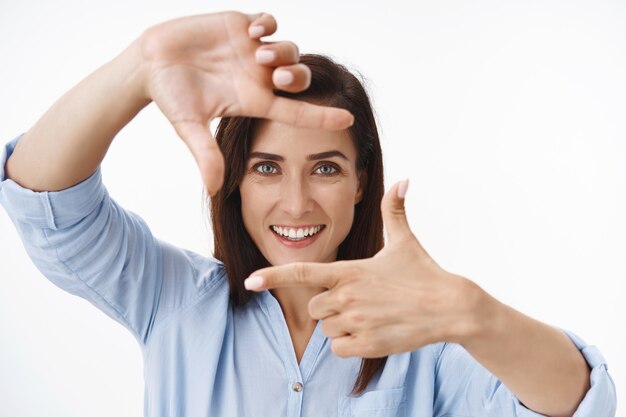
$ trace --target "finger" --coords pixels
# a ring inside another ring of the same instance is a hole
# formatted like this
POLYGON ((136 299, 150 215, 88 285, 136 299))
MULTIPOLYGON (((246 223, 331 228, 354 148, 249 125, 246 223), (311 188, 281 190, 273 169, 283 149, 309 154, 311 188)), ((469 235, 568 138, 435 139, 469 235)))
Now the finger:
POLYGON ((185 143, 193 155, 200 170, 204 184, 208 193, 212 196, 221 188, 223 180, 224 168, 224 160, 220 148, 207 126, 199 122, 184 122, 182 123, 176 123, 174 126, 178 134, 185 143))
POLYGON ((333 339, 331 346, 331 349, 335 355, 344 358, 351 357, 374 358, 384 357, 393 351, 388 347, 374 339, 368 334, 360 333, 354 334, 355 333, 333 339))
POLYGON ((404 206, 406 192, 408 187, 408 179, 393 185, 385 194, 381 202, 381 208, 384 225, 387 231, 388 237, 388 241, 392 243, 412 235, 406 216, 405 205, 404 206))
POLYGON ((297 64, 293 65, 280 67, 274 70, 272 77, 273 82, 276 87, 284 91, 291 92, 293 93, 303 91, 309 87, 311 79, 311 71, 305 64, 297 64))
POLYGON ((256 271, 247 279, 244 282, 245 287, 249 290, 261 291, 262 290, 283 287, 295 287, 299 286, 332 288, 344 272, 343 262, 327 263, 307 263, 301 262, 266 268, 256 271))
POLYGON ((275 97, 266 114, 261 116, 274 121, 305 128, 333 130, 341 130, 350 127, 354 122, 354 118, 350 112, 344 109, 323 106, 311 104, 306 102, 282 97, 275 97))
POLYGON ((350 334, 338 337, 333 339, 331 345, 331 349, 333 353, 337 356, 341 358, 346 358, 350 357, 359 356, 356 336, 350 334))
POLYGON ((312 297, 308 304, 308 310, 309 314, 313 319, 320 320, 325 320, 330 317, 341 312, 337 307, 332 305, 333 301, 333 296, 332 291, 325 291, 321 293, 312 297))
POLYGON ((270 43, 266 43, 257 48, 255 57, 258 64, 269 65, 276 67, 286 65, 293 65, 298 63, 300 58, 299 49, 295 43, 287 41, 281 41, 283 42, 270 43))
POLYGON ((345 336, 351 334, 344 326, 338 315, 334 315, 323 320, 321 324, 323 334, 327 337, 332 339, 345 336))
POLYGON ((253 39, 257 39, 263 36, 268 36, 276 32, 277 28, 277 23, 275 19, 272 15, 265 13, 260 13, 256 14, 248 15, 250 23, 248 30, 249 36, 253 39))

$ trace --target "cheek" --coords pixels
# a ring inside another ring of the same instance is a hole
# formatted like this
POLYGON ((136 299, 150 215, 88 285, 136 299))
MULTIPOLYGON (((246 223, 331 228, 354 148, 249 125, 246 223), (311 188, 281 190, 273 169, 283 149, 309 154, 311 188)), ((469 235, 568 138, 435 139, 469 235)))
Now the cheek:
POLYGON ((262 228, 263 213, 265 213, 265 205, 267 205, 267 196, 264 197, 257 187, 249 187, 241 185, 240 189, 241 201, 241 209, 244 226, 250 235, 254 238, 255 232, 262 228))
POLYGON ((331 217, 337 231, 346 235, 351 228, 354 215, 356 190, 356 185, 347 184, 338 189, 328 190, 318 200, 329 217, 331 217))

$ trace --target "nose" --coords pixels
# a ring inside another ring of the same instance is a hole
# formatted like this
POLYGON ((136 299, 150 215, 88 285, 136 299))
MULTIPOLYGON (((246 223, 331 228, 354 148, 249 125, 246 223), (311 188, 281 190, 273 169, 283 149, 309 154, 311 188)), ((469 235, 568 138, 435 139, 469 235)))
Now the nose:
POLYGON ((294 219, 300 219, 306 214, 312 211, 313 207, 313 203, 308 184, 299 177, 293 178, 285 179, 281 188, 280 209, 294 219))

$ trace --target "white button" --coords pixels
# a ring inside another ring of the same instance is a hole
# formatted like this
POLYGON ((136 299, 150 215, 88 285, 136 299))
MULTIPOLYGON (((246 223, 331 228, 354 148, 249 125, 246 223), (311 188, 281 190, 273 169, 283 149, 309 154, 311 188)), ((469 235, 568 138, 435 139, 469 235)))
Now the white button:
POLYGON ((299 382, 295 382, 292 387, 293 391, 297 392, 301 392, 303 388, 303 385, 299 382))

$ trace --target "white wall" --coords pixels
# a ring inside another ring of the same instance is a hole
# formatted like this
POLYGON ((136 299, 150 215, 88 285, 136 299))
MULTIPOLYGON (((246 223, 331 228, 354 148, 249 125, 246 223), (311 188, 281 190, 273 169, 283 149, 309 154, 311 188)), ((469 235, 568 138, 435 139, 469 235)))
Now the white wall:
MULTIPOLYGON (((149 25, 178 16, 230 9, 273 12, 280 24, 276 39, 294 39, 304 52, 327 53, 365 75, 380 121, 388 182, 411 177, 407 203, 411 226, 428 251, 444 268, 471 278, 502 301, 542 321, 569 329, 601 348, 620 393, 618 415, 626 415, 626 353, 624 286, 626 265, 626 2, 614 0, 468 1, 390 1, 373 3, 318 0, 309 3, 272 0, 264 2, 215 0, 210 2, 146 0, 120 1, 36 1, 0 2, 0 141, 8 141, 29 127, 60 95, 119 51, 149 25)), ((125 330, 84 301, 54 288, 31 264, 5 212, 0 209, 0 416, 140 416, 143 404, 142 357, 134 340, 125 330)), ((142 215, 160 238, 208 255, 211 241, 201 210, 201 184, 192 157, 154 106, 150 106, 119 135, 103 165, 104 179, 112 195, 125 207, 142 215)))

